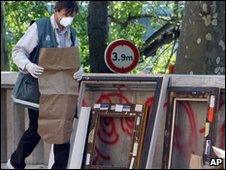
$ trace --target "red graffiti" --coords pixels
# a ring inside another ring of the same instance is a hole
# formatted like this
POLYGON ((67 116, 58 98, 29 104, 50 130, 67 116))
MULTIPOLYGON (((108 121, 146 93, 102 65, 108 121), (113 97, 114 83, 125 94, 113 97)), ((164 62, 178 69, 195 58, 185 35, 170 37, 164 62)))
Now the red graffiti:
POLYGON ((134 121, 135 123, 135 119, 133 118, 125 117, 127 118, 121 118, 120 121, 122 129, 122 130, 130 136, 132 137, 134 128, 135 126, 134 121))
MULTIPOLYGON (((174 147, 178 149, 178 151, 186 153, 185 149, 191 149, 194 154, 197 149, 197 136, 199 131, 199 134, 203 134, 205 132, 205 128, 197 129, 196 120, 195 114, 189 102, 185 101, 186 102, 180 102, 182 103, 182 107, 185 111, 185 114, 188 118, 188 122, 190 126, 189 133, 187 141, 182 141, 181 138, 183 137, 183 133, 179 126, 180 125, 175 125, 174 138, 174 144, 173 142, 174 147)), ((98 131, 98 136, 100 140, 104 143, 108 145, 112 145, 116 144, 120 137, 120 134, 118 134, 113 119, 112 120, 108 119, 110 120, 104 120, 104 123, 102 120, 101 131, 98 131)), ((126 86, 119 86, 117 92, 106 93, 102 93, 98 99, 97 99, 96 103, 102 103, 106 102, 107 103, 118 102, 124 104, 129 104, 131 103, 129 99, 123 95, 122 91, 119 89, 126 86)), ((134 119, 122 118, 120 119, 121 129, 122 129, 124 133, 129 134, 127 135, 132 136, 133 131, 134 127, 134 119)), ((225 132, 225 121, 220 127, 220 147, 223 148, 225 144, 225 138, 224 140, 225 132)), ((109 155, 104 155, 96 146, 95 148, 96 152, 96 156, 94 162, 96 162, 101 158, 105 160, 109 160, 111 159, 109 155)), ((144 105, 148 107, 148 114, 150 111, 154 103, 154 97, 152 96, 147 98, 144 105)), ((220 108, 225 105, 225 100, 221 100, 219 104, 220 108)), ((169 105, 168 101, 164 104, 164 108, 167 108, 169 105)), ((83 105, 87 105, 85 101, 83 101, 83 105)))
MULTIPOLYGON (((100 128, 99 128, 97 133, 98 137, 102 143, 109 145, 115 145, 118 141, 120 136, 119 135, 117 132, 113 118, 110 118, 106 119, 106 118, 100 121, 100 128)), ((118 100, 118 102, 123 104, 127 104, 131 103, 128 98, 126 98, 120 90, 121 87, 119 87, 118 92, 106 93, 102 93, 98 99, 96 103, 104 103, 102 102, 112 103, 113 99, 118 100)), ((120 122, 122 131, 132 137, 134 128, 135 128, 135 120, 134 118, 122 117, 121 119, 120 117, 120 122)), ((109 160, 111 159, 109 155, 105 155, 99 150, 97 146, 95 146, 96 154, 96 156, 94 160, 95 164, 96 164, 99 159, 101 158, 104 160, 109 160)), ((151 108, 154 102, 154 97, 150 97, 146 100, 145 105, 149 107, 149 109, 151 108)))
POLYGON ((180 151, 182 150, 182 144, 180 144, 181 134, 181 128, 180 130, 179 126, 175 125, 174 138, 174 144, 176 148, 180 151))
MULTIPOLYGON (((196 152, 198 146, 197 144, 198 140, 197 142, 198 133, 196 132, 199 132, 199 134, 204 134, 205 132, 205 127, 202 128, 197 131, 196 120, 195 114, 189 102, 188 101, 186 102, 181 102, 182 104, 182 108, 184 108, 185 112, 186 115, 188 116, 190 128, 189 135, 187 141, 185 141, 181 138, 183 138, 183 133, 180 128, 181 128, 181 125, 175 125, 174 138, 174 146, 179 152, 183 152, 183 154, 187 154, 188 153, 188 149, 190 150, 191 148, 191 153, 195 153, 195 150, 196 152), (184 141, 183 143, 181 142, 184 141)), ((223 124, 219 125, 219 146, 220 148, 224 148, 225 146, 225 122, 224 120, 223 124)), ((224 100, 221 100, 219 105, 220 107, 218 108, 222 108, 225 105, 224 100)), ((188 154, 186 157, 189 156, 188 154)))
POLYGON ((146 101, 145 104, 147 107, 151 107, 153 105, 154 101, 154 97, 153 96, 149 97, 146 101))
POLYGON ((110 160, 110 156, 108 154, 107 156, 101 153, 101 151, 98 151, 100 150, 96 147, 95 146, 96 156, 94 160, 93 159, 93 164, 96 165, 98 164, 98 160, 101 158, 104 160, 110 160))
POLYGON ((118 142, 119 136, 116 130, 115 123, 113 120, 113 118, 106 118, 102 119, 101 117, 100 122, 100 126, 97 133, 98 136, 101 141, 106 144, 112 145, 118 142))
POLYGON ((82 101, 82 105, 83 107, 88 106, 84 99, 82 101))
POLYGON ((112 93, 102 94, 99 98, 96 103, 102 103, 106 100, 108 103, 112 103, 112 100, 110 100, 114 97, 118 98, 118 99, 120 103, 125 103, 123 104, 128 103, 126 104, 130 103, 128 99, 120 93, 116 92, 117 93, 112 93))
POLYGON ((183 144, 182 145, 180 140, 181 138, 181 131, 178 125, 175 125, 175 135, 174 146, 180 151, 182 151, 182 148, 187 148, 187 146, 189 146, 189 148, 195 149, 191 152, 195 153, 194 150, 196 150, 197 144, 197 138, 196 125, 196 121, 194 115, 194 113, 191 107, 189 102, 186 101, 182 102, 181 103, 183 108, 184 108, 189 119, 189 123, 191 128, 190 131, 189 139, 188 137, 188 142, 186 142, 183 144), (194 148, 190 146, 194 146, 196 148, 194 148))
POLYGON ((205 131, 205 126, 203 129, 202 127, 199 131, 200 133, 204 133, 205 131))
POLYGON ((145 105, 147 108, 147 112, 149 116, 150 111, 152 108, 154 101, 154 97, 150 96, 152 97, 150 97, 146 100, 145 105))

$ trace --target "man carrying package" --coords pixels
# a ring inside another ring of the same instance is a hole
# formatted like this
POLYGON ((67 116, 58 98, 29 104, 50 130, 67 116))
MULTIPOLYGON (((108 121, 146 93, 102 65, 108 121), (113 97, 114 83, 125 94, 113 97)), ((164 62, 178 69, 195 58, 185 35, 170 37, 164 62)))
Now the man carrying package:
MULTIPOLYGON (((18 67, 20 71, 17 81, 13 90, 13 96, 14 102, 23 104, 28 107, 29 122, 29 126, 22 136, 15 151, 11 156, 6 165, 8 169, 24 169, 26 165, 25 162, 25 158, 29 156, 32 152, 39 142, 41 138, 38 132, 38 122, 39 112, 37 109, 33 109, 33 105, 38 104, 40 95, 39 91, 38 82, 38 78, 44 71, 43 67, 38 66, 39 56, 39 52, 41 48, 58 48, 73 47, 78 46, 77 41, 75 30, 70 26, 75 16, 78 12, 78 4, 74 1, 57 1, 54 10, 54 14, 50 18, 46 19, 40 19, 33 23, 28 29, 22 38, 18 42, 13 50, 13 60, 18 67)), ((66 169, 68 160, 70 147, 70 142, 60 144, 54 144, 54 163, 51 169, 66 169)), ((78 81, 82 80, 83 70, 81 66, 80 69, 74 73, 73 77, 78 81)))

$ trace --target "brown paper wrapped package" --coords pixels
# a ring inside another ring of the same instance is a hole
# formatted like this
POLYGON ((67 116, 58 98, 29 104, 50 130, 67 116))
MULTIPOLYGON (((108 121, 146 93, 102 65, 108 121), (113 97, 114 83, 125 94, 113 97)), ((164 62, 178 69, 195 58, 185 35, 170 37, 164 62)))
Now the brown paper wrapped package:
POLYGON ((78 70, 80 66, 79 51, 77 47, 71 47, 69 48, 42 48, 40 51, 39 62, 39 66, 44 67, 44 73, 40 76, 38 80, 39 84, 40 95, 40 102, 38 126, 38 132, 44 141, 48 143, 55 144, 62 144, 68 142, 70 139, 77 101, 78 95, 78 83, 73 77, 74 72, 78 70))
POLYGON ((192 154, 191 155, 189 167, 189 169, 202 169, 202 157, 198 155, 192 154))

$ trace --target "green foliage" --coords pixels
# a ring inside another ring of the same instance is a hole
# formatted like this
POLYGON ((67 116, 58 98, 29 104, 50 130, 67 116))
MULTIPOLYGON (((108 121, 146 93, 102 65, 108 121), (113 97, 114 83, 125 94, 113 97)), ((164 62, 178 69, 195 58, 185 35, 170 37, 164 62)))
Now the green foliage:
POLYGON ((89 61, 89 54, 88 37, 87 23, 88 9, 88 2, 80 1, 79 2, 79 12, 75 19, 74 19, 72 27, 76 29, 77 34, 79 41, 80 47, 81 63, 83 66, 85 72, 90 72, 89 61))
POLYGON ((142 72, 147 74, 151 73, 152 74, 156 74, 160 73, 163 74, 168 73, 168 71, 167 69, 169 64, 175 64, 176 58, 176 52, 175 47, 173 51, 173 43, 171 43, 166 45, 165 45, 158 50, 155 56, 147 58, 144 57, 146 56, 142 56, 143 60, 143 62, 138 64, 136 68, 132 73, 136 74, 138 73, 142 73, 142 72))
MULTIPOLYGON (((126 39, 132 42, 138 47, 139 47, 143 46, 144 42, 142 37, 143 37, 145 30, 144 26, 134 23, 131 22, 125 27, 119 23, 113 22, 110 23, 109 34, 109 43, 117 39, 126 39)), ((142 7, 142 3, 135 2, 117 2, 115 1, 109 5, 109 10, 110 16, 111 14, 113 18, 117 18, 118 21, 122 23, 126 21, 129 16, 130 15, 134 16, 141 15, 142 7)))
MULTIPOLYGON (((140 16, 145 14, 150 15, 150 27, 154 29, 158 29, 167 22, 172 22, 177 23, 181 21, 183 5, 179 4, 179 6, 173 1, 110 1, 108 6, 109 16, 113 17, 109 24, 109 36, 108 43, 109 43, 117 39, 126 39, 132 42, 140 49, 144 46, 144 35, 147 31, 147 27, 141 24, 139 24, 137 18, 128 20, 129 17, 140 16)), ((31 21, 44 17, 49 17, 52 13, 50 4, 54 1, 5 1, 6 33, 7 50, 9 57, 11 70, 18 71, 17 67, 13 64, 11 55, 12 49, 20 38, 21 38, 29 26, 31 21)), ((80 44, 81 62, 85 68, 85 72, 90 72, 89 59, 89 53, 88 38, 87 27, 88 5, 89 1, 78 1, 80 10, 74 21, 72 26, 76 29, 80 44)), ((171 54, 173 44, 169 44, 164 46, 157 51, 156 56, 148 58, 141 56, 143 60, 132 73, 139 73, 144 70, 148 70, 148 72, 154 73, 165 72, 166 65, 171 54)), ((172 64, 175 60, 175 52, 170 61, 172 64)))
POLYGON ((49 16, 48 10, 45 2, 25 1, 6 1, 5 4, 5 14, 6 20, 5 18, 6 24, 6 44, 8 56, 9 56, 10 68, 11 71, 18 71, 18 69, 16 65, 12 62, 12 50, 15 45, 17 42, 23 35, 29 26, 31 21, 32 21, 45 16, 49 16))

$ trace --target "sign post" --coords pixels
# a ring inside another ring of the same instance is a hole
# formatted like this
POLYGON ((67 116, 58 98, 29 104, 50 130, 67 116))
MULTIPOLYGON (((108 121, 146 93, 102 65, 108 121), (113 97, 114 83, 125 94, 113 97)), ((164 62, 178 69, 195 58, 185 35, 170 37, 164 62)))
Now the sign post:
POLYGON ((138 63, 140 56, 139 50, 137 48, 134 44, 127 40, 121 39, 119 39, 109 44, 105 51, 104 59, 107 66, 111 71, 118 73, 127 73, 131 71, 135 68, 138 63))

